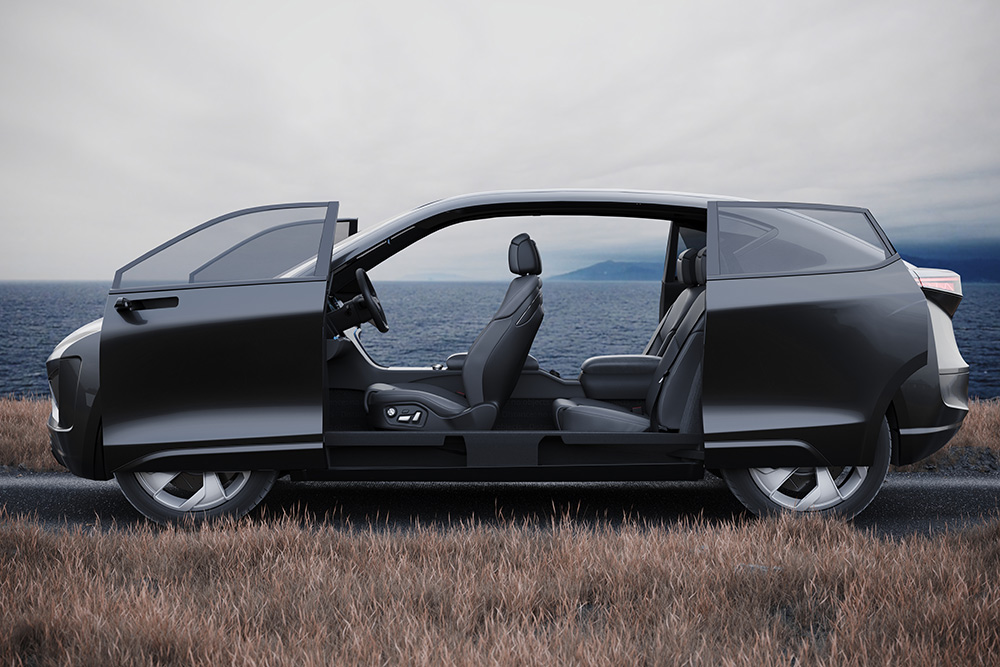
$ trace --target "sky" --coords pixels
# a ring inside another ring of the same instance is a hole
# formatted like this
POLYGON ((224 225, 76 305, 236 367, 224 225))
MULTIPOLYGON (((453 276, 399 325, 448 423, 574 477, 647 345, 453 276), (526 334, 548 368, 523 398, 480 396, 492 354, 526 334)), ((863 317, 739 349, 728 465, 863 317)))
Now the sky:
POLYGON ((110 279, 115 269, 163 241, 203 221, 239 208, 290 201, 341 201, 341 214, 359 217, 363 229, 427 201, 482 190, 558 187, 600 187, 717 193, 764 200, 812 201, 869 207, 897 243, 1000 240, 1000 6, 996 0, 955 1, 617 2, 212 2, 128 3, 5 0, 0 18, 0 279, 110 279))

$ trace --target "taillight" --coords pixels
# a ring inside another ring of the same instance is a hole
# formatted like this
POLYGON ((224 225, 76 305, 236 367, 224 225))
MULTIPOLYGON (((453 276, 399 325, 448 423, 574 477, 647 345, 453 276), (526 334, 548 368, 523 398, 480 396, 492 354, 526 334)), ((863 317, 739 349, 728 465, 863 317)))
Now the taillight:
POLYGON ((963 297, 960 274, 948 270, 911 267, 911 274, 928 299, 940 307, 951 317, 957 309, 963 297))

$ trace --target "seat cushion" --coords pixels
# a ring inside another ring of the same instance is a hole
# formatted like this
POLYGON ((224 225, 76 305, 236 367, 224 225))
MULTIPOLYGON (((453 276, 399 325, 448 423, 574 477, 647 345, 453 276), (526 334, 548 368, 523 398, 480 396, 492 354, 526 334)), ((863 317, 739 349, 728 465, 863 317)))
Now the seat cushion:
POLYGON ((369 413, 385 405, 411 403, 422 405, 442 417, 449 417, 457 415, 469 409, 468 401, 463 396, 434 385, 422 383, 401 383, 394 385, 382 383, 376 383, 368 387, 365 396, 365 408, 369 413))
POLYGON ((553 406, 554 419, 559 430, 583 432, 641 432, 649 429, 650 421, 647 417, 633 413, 627 409, 613 404, 591 399, 582 398, 564 399, 555 399, 553 406))

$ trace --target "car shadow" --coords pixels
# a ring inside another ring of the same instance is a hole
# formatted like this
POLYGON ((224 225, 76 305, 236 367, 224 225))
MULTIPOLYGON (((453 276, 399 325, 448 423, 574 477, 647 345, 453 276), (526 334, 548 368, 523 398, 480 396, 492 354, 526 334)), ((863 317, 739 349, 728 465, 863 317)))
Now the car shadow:
POLYGON ((697 518, 712 523, 750 517, 721 480, 713 478, 695 482, 583 483, 467 483, 415 482, 295 482, 280 479, 255 513, 260 518, 291 516, 300 517, 307 523, 321 523, 355 529, 402 530, 428 526, 445 527, 474 524, 497 525, 515 523, 543 528, 567 518, 577 523, 617 526, 632 521, 640 525, 672 524, 697 518))

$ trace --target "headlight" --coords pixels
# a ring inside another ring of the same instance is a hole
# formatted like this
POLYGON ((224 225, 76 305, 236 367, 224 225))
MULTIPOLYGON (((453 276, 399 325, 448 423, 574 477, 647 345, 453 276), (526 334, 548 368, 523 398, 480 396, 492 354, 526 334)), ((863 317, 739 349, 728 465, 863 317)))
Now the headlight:
POLYGON ((59 360, 51 360, 47 363, 48 379, 52 409, 52 420, 58 426, 60 421, 58 404, 59 388, 59 360))
POLYGON ((81 371, 81 359, 77 357, 66 357, 56 359, 50 358, 46 365, 47 369, 52 400, 52 417, 58 427, 65 428, 72 427, 73 417, 73 410, 75 406, 81 371))
POLYGON ((54 396, 51 396, 51 417, 54 424, 58 426, 60 421, 59 410, 58 405, 54 396))

